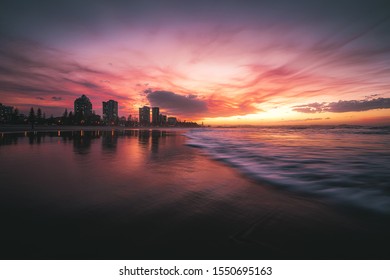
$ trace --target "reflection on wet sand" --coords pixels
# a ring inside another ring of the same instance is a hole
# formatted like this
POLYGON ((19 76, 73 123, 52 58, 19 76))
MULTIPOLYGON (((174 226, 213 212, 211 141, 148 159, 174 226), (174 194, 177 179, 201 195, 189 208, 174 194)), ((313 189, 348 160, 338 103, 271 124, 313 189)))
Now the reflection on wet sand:
MULTIPOLYGON (((157 153, 160 139, 166 137, 168 132, 160 130, 120 130, 102 131, 98 130, 94 131, 65 131, 57 130, 59 131, 41 132, 34 132, 28 131, 21 133, 0 133, 0 145, 4 145, 17 144, 19 139, 27 137, 29 144, 40 144, 46 137, 53 138, 59 137, 64 142, 72 141, 76 152, 81 154, 88 150, 91 145, 91 141, 102 138, 102 147, 107 150, 115 150, 120 137, 134 138, 138 139, 138 143, 146 148, 150 148, 153 153, 157 153)), ((175 133, 171 131, 168 134, 175 133)))

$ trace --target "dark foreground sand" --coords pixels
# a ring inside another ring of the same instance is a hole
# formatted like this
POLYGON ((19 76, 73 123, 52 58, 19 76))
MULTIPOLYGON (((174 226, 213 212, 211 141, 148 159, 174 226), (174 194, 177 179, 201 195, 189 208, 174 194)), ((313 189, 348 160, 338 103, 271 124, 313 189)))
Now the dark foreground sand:
MULTIPOLYGON (((19 173, 13 165, 6 164, 4 159, 13 164, 10 156, 6 156, 4 147, 0 147, 2 188, 0 202, 1 231, 0 236, 3 244, 0 253, 1 259, 390 259, 390 225, 388 216, 293 193, 247 179, 229 166, 210 159, 199 150, 184 145, 184 136, 177 136, 173 141, 170 137, 166 142, 175 141, 175 149, 160 143, 159 154, 170 167, 168 174, 157 171, 152 174, 134 175, 131 180, 137 187, 137 192, 129 192, 127 187, 121 186, 87 192, 80 192, 81 186, 65 186, 68 192, 77 194, 77 199, 84 201, 88 199, 98 201, 78 208, 73 205, 75 198, 68 195, 66 200, 61 200, 65 193, 60 182, 56 185, 52 184, 43 196, 42 189, 19 192, 23 181, 11 180, 7 174, 14 173, 39 182, 39 176, 28 172, 19 173), (56 196, 49 193, 57 188, 56 196), (36 192, 41 193, 38 201, 36 192)), ((163 165, 155 158, 148 169, 163 165)), ((52 179, 45 178, 45 182, 58 181, 59 175, 52 179)), ((19 159, 21 169, 27 169, 19 159)), ((73 173, 69 169, 68 178, 73 173)))

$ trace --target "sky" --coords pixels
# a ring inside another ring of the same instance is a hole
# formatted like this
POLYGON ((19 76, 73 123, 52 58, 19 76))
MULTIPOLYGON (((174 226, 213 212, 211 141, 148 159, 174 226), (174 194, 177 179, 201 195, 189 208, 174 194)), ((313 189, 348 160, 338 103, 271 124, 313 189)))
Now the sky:
POLYGON ((163 113, 183 120, 203 122, 210 125, 333 124, 390 124, 390 2, 378 0, 343 0, 311 1, 307 0, 239 1, 183 1, 138 1, 98 0, 36 1, 2 0, 0 6, 0 103, 16 107, 26 114, 30 107, 39 108, 48 115, 60 116, 65 110, 72 111, 74 100, 84 94, 89 97, 97 114, 102 114, 102 102, 111 99, 119 102, 119 116, 137 115, 140 106, 158 106, 163 113))

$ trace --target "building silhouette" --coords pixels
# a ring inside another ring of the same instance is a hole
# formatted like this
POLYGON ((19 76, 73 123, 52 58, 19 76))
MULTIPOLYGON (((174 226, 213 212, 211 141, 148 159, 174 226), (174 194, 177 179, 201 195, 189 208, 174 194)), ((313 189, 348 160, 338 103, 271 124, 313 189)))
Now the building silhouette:
POLYGON ((159 118, 161 119, 159 120, 161 125, 164 126, 167 124, 167 116, 165 115, 160 114, 159 118))
POLYGON ((103 120, 105 124, 116 124, 118 120, 118 102, 113 100, 110 100, 106 102, 103 102, 103 120))
POLYGON ((89 99, 89 98, 84 95, 83 95, 79 98, 77 98, 74 102, 74 111, 76 115, 81 115, 87 117, 92 115, 92 104, 89 99))
POLYGON ((177 122, 177 118, 175 117, 168 117, 168 125, 171 126, 176 126, 177 122))
POLYGON ((149 126, 150 124, 150 107, 146 106, 143 106, 145 107, 139 108, 139 124, 142 126, 149 126))
POLYGON ((13 107, 11 106, 6 106, 0 103, 0 123, 3 122, 5 122, 11 120, 13 111, 13 107))
POLYGON ((161 122, 159 117, 160 117, 159 111, 159 107, 153 107, 152 110, 152 125, 159 125, 161 122))

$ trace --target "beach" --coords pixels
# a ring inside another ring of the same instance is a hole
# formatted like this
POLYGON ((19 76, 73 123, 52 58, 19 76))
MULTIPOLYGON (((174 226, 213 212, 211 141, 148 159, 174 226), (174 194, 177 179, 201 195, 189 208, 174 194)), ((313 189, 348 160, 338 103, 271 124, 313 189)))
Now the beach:
POLYGON ((5 133, 1 135, 0 150, 0 211, 2 229, 0 236, 4 243, 0 254, 1 259, 389 259, 390 245, 388 238, 390 231, 389 215, 341 203, 336 203, 326 198, 287 190, 274 185, 251 178, 222 161, 213 159, 202 150, 188 145, 184 130, 151 129, 147 130, 112 130, 58 131, 51 132, 5 133))

